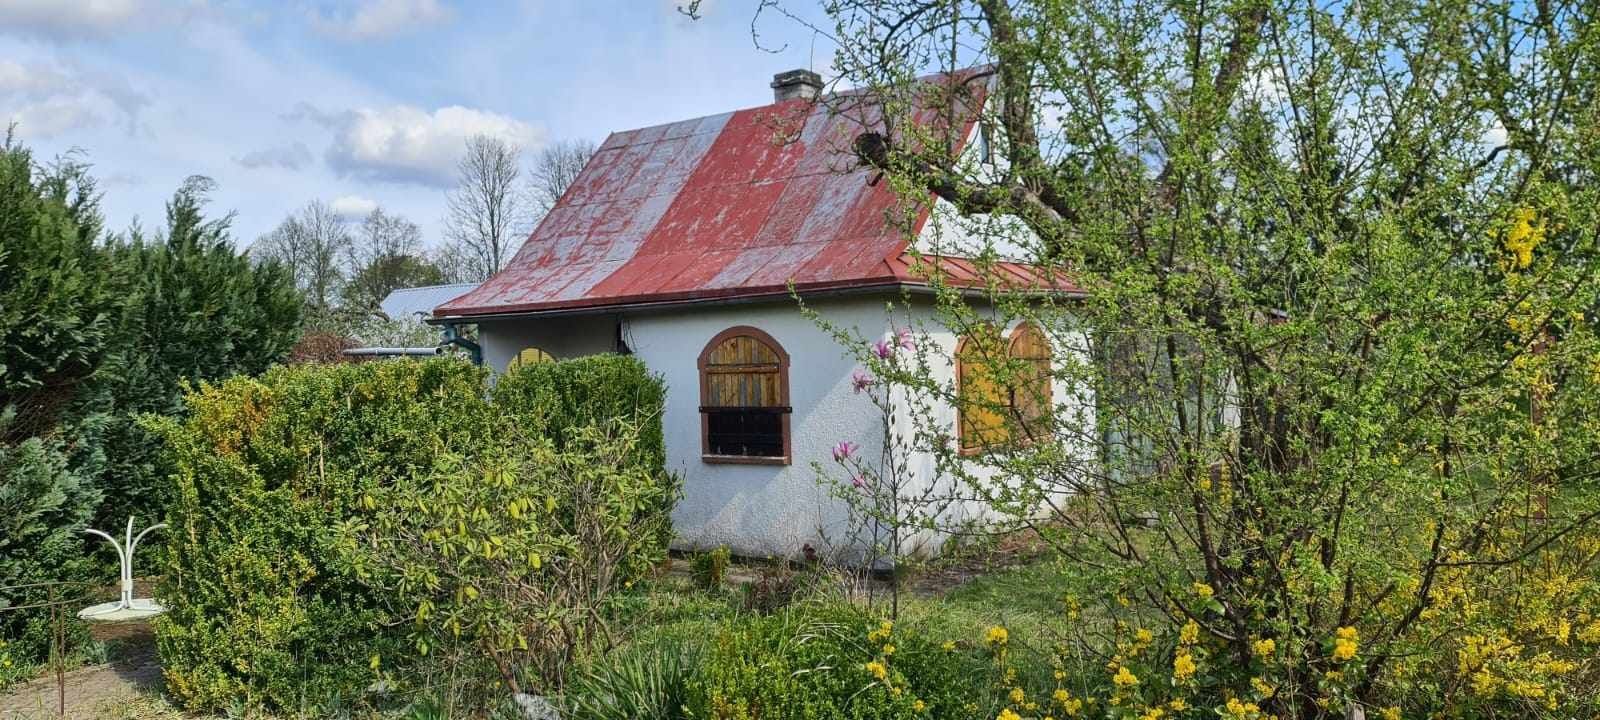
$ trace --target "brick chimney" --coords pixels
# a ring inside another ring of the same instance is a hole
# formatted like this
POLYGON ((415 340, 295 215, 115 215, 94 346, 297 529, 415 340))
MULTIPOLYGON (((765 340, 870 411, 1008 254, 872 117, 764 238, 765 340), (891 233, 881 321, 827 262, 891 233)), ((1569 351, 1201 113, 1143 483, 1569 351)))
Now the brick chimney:
POLYGON ((776 74, 770 86, 774 91, 775 103, 798 98, 813 99, 819 95, 822 88, 822 79, 817 73, 803 69, 795 69, 776 74))

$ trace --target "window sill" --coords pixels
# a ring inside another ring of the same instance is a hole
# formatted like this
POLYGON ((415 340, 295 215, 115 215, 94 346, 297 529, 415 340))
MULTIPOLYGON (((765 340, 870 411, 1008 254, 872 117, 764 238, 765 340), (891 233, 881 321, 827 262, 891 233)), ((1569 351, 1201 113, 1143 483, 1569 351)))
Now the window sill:
POLYGON ((702 462, 708 464, 735 464, 758 465, 790 465, 790 459, 786 456, 749 456, 702 454, 702 462))

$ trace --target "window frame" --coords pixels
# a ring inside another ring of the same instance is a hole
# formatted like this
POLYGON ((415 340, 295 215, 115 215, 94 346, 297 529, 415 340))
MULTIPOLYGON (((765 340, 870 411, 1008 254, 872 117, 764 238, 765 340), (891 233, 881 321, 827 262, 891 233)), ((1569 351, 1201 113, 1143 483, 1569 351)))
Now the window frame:
POLYGON ((781 344, 769 334, 753 326, 737 325, 723 330, 711 338, 704 346, 697 360, 697 372, 699 379, 699 403, 697 408, 700 419, 701 457, 703 463, 711 464, 790 465, 792 460, 791 427, 792 405, 789 382, 790 356, 781 344), (743 336, 750 337, 763 344, 778 357, 778 405, 774 406, 780 417, 782 456, 723 455, 711 452, 709 407, 722 407, 706 405, 710 393, 709 360, 714 350, 728 340, 743 336))
MULTIPOLYGON (((985 442, 980 439, 975 439, 969 443, 968 424, 968 410, 963 402, 970 373, 966 372, 963 358, 967 355, 969 346, 979 341, 971 330, 959 336, 954 355, 955 415, 955 427, 958 453, 963 456, 973 456, 1008 444, 1010 438, 1002 438, 995 441, 985 442)), ((1009 357, 1009 344, 1004 333, 992 323, 984 321, 979 325, 993 332, 997 341, 997 349, 1003 349, 1009 357)), ((1003 424, 1005 420, 1004 410, 998 414, 1002 422, 1002 429, 1009 433, 1003 424)))
MULTIPOLYGON (((1018 388, 1007 386, 998 388, 1003 407, 998 414, 1003 425, 1003 436, 991 442, 976 437, 969 442, 966 413, 962 403, 964 387, 969 373, 965 372, 963 358, 970 343, 977 342, 969 331, 961 335, 957 343, 954 358, 955 400, 955 423, 957 450, 961 456, 976 456, 990 451, 1026 446, 1035 441, 1027 437, 1019 437, 1012 426, 1021 424, 1027 420, 1021 417, 1017 402, 1018 388)), ((1044 390, 1040 393, 1040 402, 1048 405, 1054 402, 1054 384, 1051 370, 1054 363, 1054 349, 1042 328, 1032 321, 1024 320, 1006 332, 991 323, 984 323, 995 333, 998 349, 1004 351, 1005 361, 1036 362, 1041 358, 1020 358, 1015 354, 1018 341, 1028 334, 1032 334, 1042 341, 1046 351, 1044 372, 1040 375, 1044 390)))
POLYGON ((1034 443, 1038 428, 1029 428, 1028 423, 1037 421, 1040 417, 1048 417, 1054 402, 1054 378, 1052 372, 1055 360, 1054 349, 1047 335, 1040 326, 1029 319, 1017 324, 1012 330, 1006 346, 1007 360, 1019 362, 1043 363, 1037 381, 1042 383, 1042 389, 1033 400, 1039 403, 1040 416, 1032 418, 1026 416, 1018 401, 1018 394, 1023 388, 1008 388, 1008 406, 1022 433, 1020 438, 1013 432, 1008 439, 1014 445, 1026 445, 1034 443), (1034 336, 1044 348, 1044 358, 1025 358, 1017 356, 1017 344, 1028 335, 1034 336))

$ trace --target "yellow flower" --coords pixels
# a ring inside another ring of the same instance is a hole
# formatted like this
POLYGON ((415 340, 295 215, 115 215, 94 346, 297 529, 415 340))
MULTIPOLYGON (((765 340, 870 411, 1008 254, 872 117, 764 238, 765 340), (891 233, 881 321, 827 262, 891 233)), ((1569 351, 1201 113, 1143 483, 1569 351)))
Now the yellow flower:
POLYGON ((872 661, 865 664, 865 669, 874 676, 877 680, 882 681, 887 678, 887 668, 882 662, 872 661))
POLYGON ((1067 690, 1058 688, 1053 692, 1052 697, 1053 701, 1064 707, 1071 698, 1070 694, 1067 690))
POLYGON ((1380 710, 1380 716, 1381 720, 1402 720, 1400 709, 1395 706, 1389 706, 1380 710))
POLYGON ((1236 698, 1231 698, 1227 700, 1225 709, 1228 716, 1237 719, 1252 718, 1259 715, 1259 707, 1254 703, 1242 702, 1236 698))
POLYGON ((1020 716, 1009 708, 1003 709, 997 717, 997 720, 1022 720, 1020 716))
POLYGON ((882 651, 885 656, 892 656, 896 649, 894 645, 890 644, 883 645, 882 651))
POLYGON ((1009 698, 1012 704, 1021 705, 1026 701, 1025 691, 1019 687, 1013 687, 1009 693, 1009 698))
POLYGON ((1130 672, 1126 666, 1121 666, 1112 679, 1113 683, 1120 687, 1129 687, 1139 684, 1139 680, 1134 674, 1130 672))
POLYGON ((1189 707, 1183 698, 1175 698, 1167 704, 1172 711, 1180 713, 1184 711, 1189 707))
POLYGON ((1276 688, 1272 685, 1259 677, 1252 677, 1251 680, 1252 687, 1263 697, 1271 697, 1275 694, 1276 688))
POLYGON ((1162 708, 1156 707, 1152 707, 1143 714, 1140 718, 1140 720, 1161 720, 1166 714, 1162 708))
POLYGON ((1197 671, 1197 667, 1191 656, 1188 652, 1181 652, 1174 658, 1173 665, 1173 675, 1175 681, 1183 681, 1192 678, 1197 671))
POLYGON ((953 641, 947 641, 940 647, 946 652, 954 652, 956 649, 956 643, 953 641))
POLYGON ((1008 632, 1006 628, 999 626, 991 626, 986 633, 986 641, 991 645, 998 646, 1002 646, 1006 644, 1008 640, 1008 632))
POLYGON ((926 703, 919 699, 914 701, 912 707, 915 712, 923 712, 926 708, 926 703))
POLYGON ((1214 595, 1214 589, 1208 584, 1199 582, 1195 582, 1192 586, 1194 593, 1203 600, 1211 599, 1214 595))
POLYGON ((1153 633, 1147 629, 1141 628, 1136 631, 1135 636, 1137 642, 1141 644, 1148 644, 1153 642, 1153 633))
POLYGON ((1531 208, 1519 208, 1514 211, 1512 226, 1507 230, 1504 245, 1505 249, 1514 255, 1513 267, 1518 268, 1527 268, 1531 263, 1533 251, 1544 239, 1546 232, 1545 223, 1538 215, 1537 211, 1531 208))
POLYGON ((1199 627, 1197 623, 1191 619, 1184 624, 1180 630, 1179 639, 1181 644, 1188 645, 1194 644, 1198 641, 1199 627))
POLYGON ((1358 651, 1358 634, 1355 628, 1346 626, 1339 628, 1336 632, 1336 637, 1332 657, 1337 662, 1345 662, 1355 657, 1358 651))
POLYGON ((1273 655, 1275 651, 1275 640, 1271 638, 1267 638, 1253 642, 1253 650, 1256 655, 1264 658, 1273 655))

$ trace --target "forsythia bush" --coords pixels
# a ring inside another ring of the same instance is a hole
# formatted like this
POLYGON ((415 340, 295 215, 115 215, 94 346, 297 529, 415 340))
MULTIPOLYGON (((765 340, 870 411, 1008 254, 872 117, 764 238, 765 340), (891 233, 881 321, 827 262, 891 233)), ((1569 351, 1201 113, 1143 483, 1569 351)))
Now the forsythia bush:
POLYGON ((186 420, 155 423, 170 449, 178 475, 159 596, 171 609, 157 629, 169 689, 189 706, 301 707, 353 701, 380 679, 395 687, 408 672, 435 660, 473 660, 450 668, 469 688, 522 680, 516 669, 552 662, 604 633, 605 598, 664 550, 664 526, 676 487, 643 447, 660 436, 659 407, 624 418, 571 423, 563 445, 518 423, 522 408, 490 402, 484 371, 456 360, 277 367, 258 378, 237 378, 190 392, 186 420))

